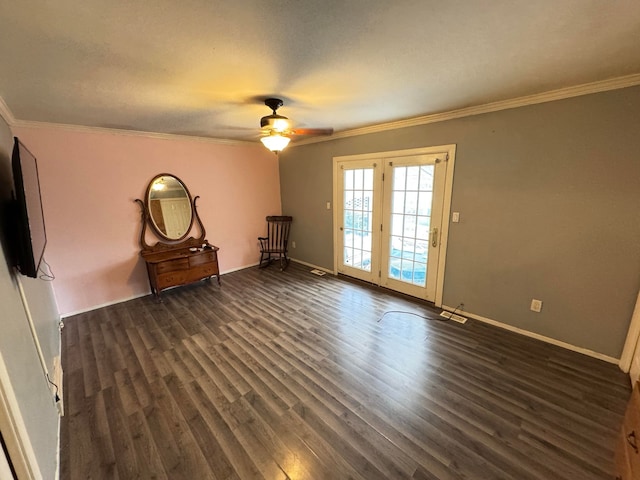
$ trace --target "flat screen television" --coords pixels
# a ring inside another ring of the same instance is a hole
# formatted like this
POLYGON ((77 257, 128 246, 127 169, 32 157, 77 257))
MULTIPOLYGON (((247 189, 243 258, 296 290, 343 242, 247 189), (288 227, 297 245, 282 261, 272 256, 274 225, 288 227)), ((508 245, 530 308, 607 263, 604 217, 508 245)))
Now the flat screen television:
POLYGON ((22 144, 18 138, 14 136, 14 146, 12 154, 12 166, 14 185, 13 219, 9 230, 14 233, 14 263, 20 273, 28 277, 37 278, 40 265, 47 241, 42 204, 37 162, 36 157, 22 144))

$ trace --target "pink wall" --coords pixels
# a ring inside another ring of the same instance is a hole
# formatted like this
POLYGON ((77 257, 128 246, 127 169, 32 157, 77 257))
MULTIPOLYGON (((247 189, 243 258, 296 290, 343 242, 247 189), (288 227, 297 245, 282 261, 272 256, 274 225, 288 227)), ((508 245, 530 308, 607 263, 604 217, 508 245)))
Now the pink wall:
POLYGON ((140 210, 134 199, 143 197, 149 181, 157 174, 166 172, 176 175, 186 184, 193 196, 199 195, 198 210, 206 230, 209 242, 220 247, 219 258, 222 273, 255 264, 259 257, 257 237, 265 232, 265 215, 281 213, 278 158, 260 145, 234 146, 181 138, 155 138, 106 132, 84 132, 52 127, 15 127, 13 131, 37 158, 39 170, 48 242, 44 256, 56 275, 53 286, 61 315, 85 310, 148 293, 149 287, 145 267, 139 256, 140 210))

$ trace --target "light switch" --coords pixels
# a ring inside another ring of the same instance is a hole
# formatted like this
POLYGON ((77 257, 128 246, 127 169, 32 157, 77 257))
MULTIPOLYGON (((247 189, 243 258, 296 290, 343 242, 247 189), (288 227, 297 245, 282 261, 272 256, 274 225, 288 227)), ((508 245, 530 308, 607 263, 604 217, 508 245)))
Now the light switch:
POLYGON ((331 202, 326 202, 326 209, 329 210, 331 209, 331 202))
POLYGON ((452 223, 458 223, 460 218, 460 213, 458 212, 453 212, 452 215, 452 223))

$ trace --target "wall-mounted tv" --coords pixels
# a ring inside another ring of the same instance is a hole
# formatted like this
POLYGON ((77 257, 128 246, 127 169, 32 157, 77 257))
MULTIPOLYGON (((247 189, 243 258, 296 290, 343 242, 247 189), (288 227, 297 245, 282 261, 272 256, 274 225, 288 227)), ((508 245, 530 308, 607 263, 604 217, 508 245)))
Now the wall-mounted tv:
POLYGON ((10 229, 15 234, 14 241, 14 263, 20 273, 28 277, 37 278, 40 265, 47 241, 42 204, 37 162, 35 156, 22 144, 18 138, 14 136, 14 146, 12 156, 12 167, 14 182, 14 197, 13 219, 10 229))

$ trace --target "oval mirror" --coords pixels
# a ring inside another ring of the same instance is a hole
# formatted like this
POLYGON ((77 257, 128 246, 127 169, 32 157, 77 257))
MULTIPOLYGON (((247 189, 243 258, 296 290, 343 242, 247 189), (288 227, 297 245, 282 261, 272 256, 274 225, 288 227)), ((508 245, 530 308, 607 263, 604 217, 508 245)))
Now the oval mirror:
POLYGON ((175 241, 183 239, 189 232, 193 223, 193 214, 192 201, 189 191, 181 180, 171 174, 161 174, 152 179, 147 190, 147 210, 153 227, 157 234, 166 239, 175 241))

